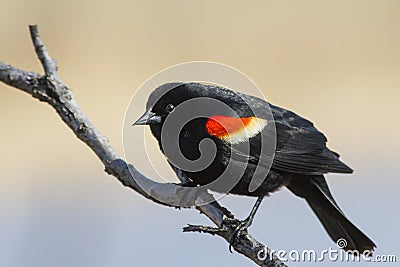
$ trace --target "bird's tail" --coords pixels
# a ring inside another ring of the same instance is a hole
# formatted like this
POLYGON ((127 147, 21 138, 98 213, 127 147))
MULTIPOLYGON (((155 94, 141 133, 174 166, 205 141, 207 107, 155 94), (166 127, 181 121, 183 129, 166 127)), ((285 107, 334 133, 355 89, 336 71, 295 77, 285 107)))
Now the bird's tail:
POLYGON ((293 179, 288 187, 293 193, 305 199, 308 203, 321 222, 331 238, 337 243, 339 247, 345 249, 346 251, 357 250, 360 254, 367 250, 372 252, 376 246, 373 241, 369 238, 351 222, 347 219, 334 200, 330 192, 324 176, 305 177, 297 177, 293 179))

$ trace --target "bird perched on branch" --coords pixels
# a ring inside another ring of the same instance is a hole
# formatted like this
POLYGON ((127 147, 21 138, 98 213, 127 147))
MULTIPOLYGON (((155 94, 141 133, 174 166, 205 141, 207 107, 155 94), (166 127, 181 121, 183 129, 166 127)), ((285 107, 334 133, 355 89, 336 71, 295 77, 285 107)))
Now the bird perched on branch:
POLYGON ((347 243, 344 250, 356 250, 362 253, 366 250, 372 251, 376 245, 350 221, 346 217, 333 198, 324 177, 328 173, 353 173, 352 169, 340 161, 338 154, 327 148, 325 136, 314 127, 313 123, 288 110, 270 104, 262 99, 233 91, 223 87, 199 83, 166 83, 151 93, 147 103, 147 110, 143 116, 136 121, 133 125, 149 125, 152 133, 157 139, 161 150, 166 156, 174 171, 184 175, 189 181, 183 186, 200 186, 211 185, 210 189, 219 192, 258 197, 249 217, 240 224, 238 232, 246 230, 250 225, 261 202, 264 197, 284 186, 296 195, 305 199, 317 216, 329 235, 335 242, 344 238, 347 243))

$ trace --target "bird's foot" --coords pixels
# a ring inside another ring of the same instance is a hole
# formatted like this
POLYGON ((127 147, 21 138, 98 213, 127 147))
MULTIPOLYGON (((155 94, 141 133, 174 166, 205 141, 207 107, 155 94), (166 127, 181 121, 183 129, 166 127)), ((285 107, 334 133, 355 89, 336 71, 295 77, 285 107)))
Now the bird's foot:
POLYGON ((230 239, 229 246, 229 250, 232 254, 232 246, 236 243, 238 239, 241 235, 245 235, 248 233, 247 230, 251 225, 252 223, 252 219, 253 218, 249 217, 242 221, 238 220, 234 218, 224 217, 223 221, 223 225, 234 228, 233 232, 230 239))
POLYGON ((263 196, 259 196, 249 215, 246 219, 242 221, 232 218, 224 217, 223 220, 223 225, 232 225, 231 228, 234 228, 230 241, 229 251, 232 252, 232 247, 241 235, 247 235, 247 230, 251 225, 255 216, 256 212, 258 209, 263 199, 263 196))

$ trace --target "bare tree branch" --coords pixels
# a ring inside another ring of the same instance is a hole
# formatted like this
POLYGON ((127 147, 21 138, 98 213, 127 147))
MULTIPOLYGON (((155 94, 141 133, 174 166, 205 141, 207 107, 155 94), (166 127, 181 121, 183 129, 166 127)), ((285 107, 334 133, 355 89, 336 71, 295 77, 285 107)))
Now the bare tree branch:
MULTIPOLYGON (((32 41, 37 55, 44 69, 45 75, 18 69, 4 63, 0 62, 0 81, 10 86, 21 90, 31 95, 38 100, 48 103, 54 108, 61 118, 81 141, 88 145, 103 163, 105 167, 105 171, 119 180, 123 185, 128 187, 145 197, 159 204, 175 207, 179 207, 179 203, 171 204, 169 200, 164 201, 163 197, 166 198, 172 194, 177 194, 176 189, 181 187, 168 183, 157 183, 141 174, 135 167, 127 163, 119 157, 110 144, 107 138, 101 134, 80 109, 76 103, 70 89, 61 82, 57 74, 57 68, 56 61, 51 58, 39 36, 38 29, 36 25, 29 26, 32 41), (138 185, 144 183, 151 187, 158 188, 158 192, 168 192, 168 194, 162 195, 156 198, 148 193, 138 185)), ((235 222, 234 216, 225 208, 219 205, 209 193, 204 192, 195 198, 205 198, 213 200, 210 204, 195 206, 199 211, 210 219, 217 227, 201 226, 189 225, 182 230, 188 232, 203 232, 219 236, 230 242, 232 236, 239 221, 236 219, 236 223, 224 224, 224 217, 232 218, 229 220, 235 222)), ((246 233, 243 233, 233 245, 233 248, 238 252, 246 256, 260 266, 287 266, 274 255, 268 255, 270 257, 260 258, 260 252, 265 246, 246 233)))

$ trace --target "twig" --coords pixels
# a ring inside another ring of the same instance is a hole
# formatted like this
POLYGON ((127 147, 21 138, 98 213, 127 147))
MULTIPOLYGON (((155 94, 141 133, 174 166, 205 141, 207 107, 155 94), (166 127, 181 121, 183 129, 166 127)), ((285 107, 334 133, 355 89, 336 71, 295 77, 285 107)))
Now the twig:
MULTIPOLYGON (((119 157, 110 144, 107 138, 101 134, 80 109, 73 97, 71 90, 60 81, 57 74, 57 70, 56 61, 50 57, 39 35, 37 25, 29 26, 32 41, 37 55, 45 71, 45 75, 41 75, 37 73, 24 71, 0 62, 0 80, 12 87, 17 88, 31 95, 35 98, 50 104, 79 139, 89 146, 102 162, 107 173, 117 178, 123 185, 128 187, 145 197, 159 204, 176 207, 179 207, 179 203, 171 203, 163 199, 169 197, 165 195, 161 195, 156 198, 148 193, 139 186, 139 183, 145 183, 151 187, 158 188, 162 192, 176 193, 177 188, 183 188, 170 183, 161 184, 153 181, 142 174, 132 166, 119 157)), ((208 217, 218 228, 203 226, 189 226, 182 229, 186 232, 204 232, 219 235, 229 242, 231 234, 236 230, 233 225, 223 225, 224 217, 235 218, 226 208, 221 206, 214 200, 210 194, 205 192, 197 198, 210 198, 214 201, 209 204, 198 206, 195 208, 208 217)), ((278 258, 274 256, 270 258, 260 259, 259 254, 260 249, 266 247, 247 234, 241 235, 237 242, 233 243, 233 248, 238 252, 246 256, 260 266, 286 266, 278 258)))
POLYGON ((46 76, 51 77, 53 76, 56 80, 59 80, 57 73, 57 64, 55 60, 51 58, 46 49, 39 35, 38 29, 37 25, 29 25, 29 28, 31 36, 32 41, 37 55, 44 69, 46 76))

